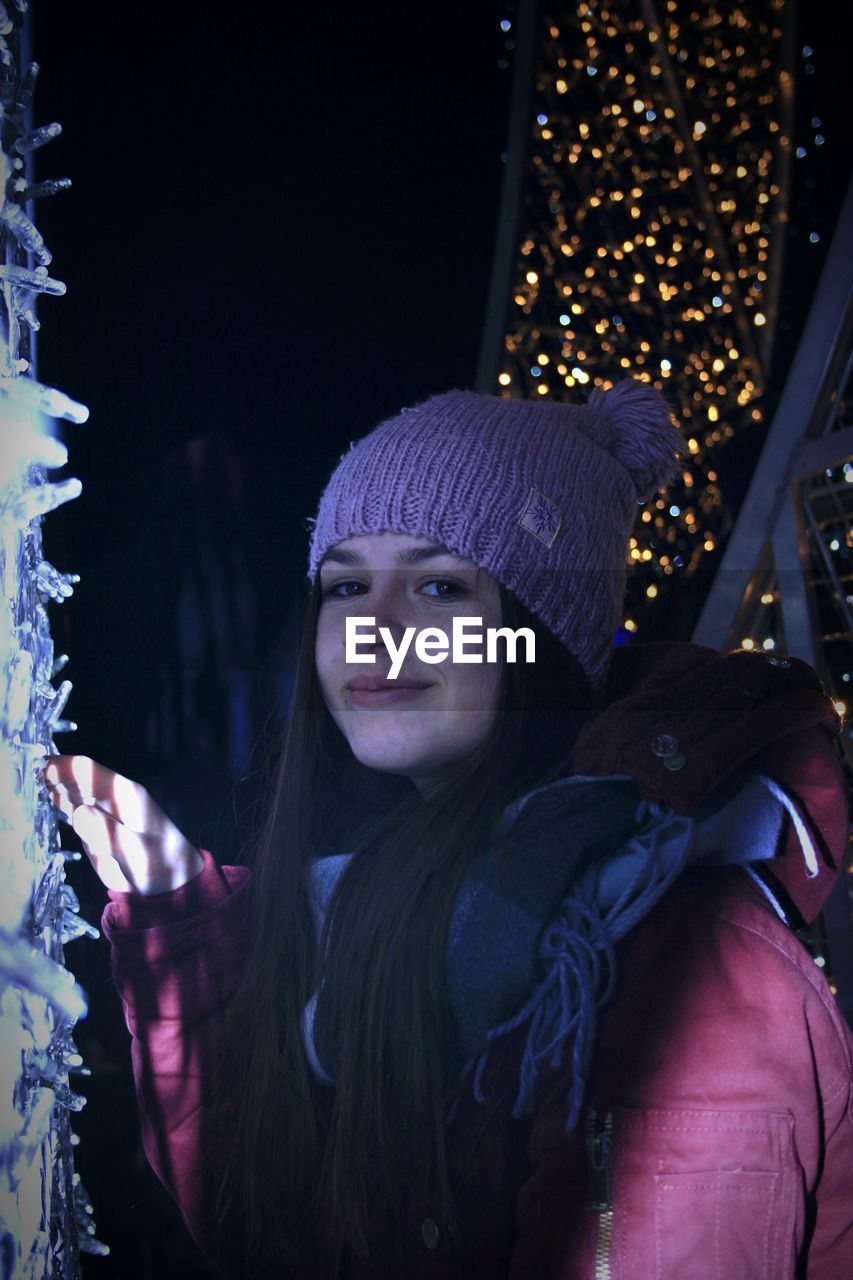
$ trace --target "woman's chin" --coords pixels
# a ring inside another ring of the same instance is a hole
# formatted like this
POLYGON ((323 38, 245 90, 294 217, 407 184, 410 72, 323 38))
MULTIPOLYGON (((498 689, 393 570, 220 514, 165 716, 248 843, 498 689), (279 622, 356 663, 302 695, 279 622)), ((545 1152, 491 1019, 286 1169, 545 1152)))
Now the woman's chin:
POLYGON ((466 757, 482 740, 488 727, 486 718, 480 708, 475 712, 457 710, 452 716, 444 712, 441 717, 399 709, 384 708, 381 712, 371 711, 358 717, 348 716, 339 722, 353 754, 362 765, 375 770, 407 776, 420 785, 423 780, 442 775, 456 762, 466 757))
POLYGON ((396 774, 413 778, 427 768, 427 763, 421 755, 405 755, 386 750, 372 750, 368 748, 357 749, 353 746, 353 754, 359 762, 366 767, 380 772, 396 774))

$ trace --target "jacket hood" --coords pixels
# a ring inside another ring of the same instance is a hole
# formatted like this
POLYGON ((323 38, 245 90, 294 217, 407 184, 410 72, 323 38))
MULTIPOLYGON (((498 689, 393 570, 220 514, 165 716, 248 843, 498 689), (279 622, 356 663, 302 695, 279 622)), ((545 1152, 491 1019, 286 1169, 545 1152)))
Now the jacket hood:
POLYGON ((802 853, 802 837, 793 821, 785 824, 778 857, 766 865, 781 883, 805 921, 816 917, 842 867, 846 848, 848 823, 845 779, 835 742, 842 722, 815 669, 801 659, 745 649, 725 652, 688 642, 662 641, 618 646, 614 653, 606 706, 585 723, 575 741, 573 771, 591 775, 627 774, 635 779, 641 796, 684 814, 696 814, 726 780, 741 772, 760 772, 774 779, 793 799, 819 854, 819 875, 807 872, 802 853))

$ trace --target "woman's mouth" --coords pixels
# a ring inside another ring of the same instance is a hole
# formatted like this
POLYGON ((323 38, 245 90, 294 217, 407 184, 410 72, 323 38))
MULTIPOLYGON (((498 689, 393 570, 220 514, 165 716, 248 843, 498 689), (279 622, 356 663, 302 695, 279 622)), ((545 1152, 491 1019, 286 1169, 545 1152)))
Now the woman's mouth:
POLYGON ((360 676, 347 687, 347 691, 350 696, 350 703, 355 707, 392 707, 398 703, 406 703, 416 698, 432 687, 427 684, 406 684, 405 680, 373 680, 369 677, 360 676))

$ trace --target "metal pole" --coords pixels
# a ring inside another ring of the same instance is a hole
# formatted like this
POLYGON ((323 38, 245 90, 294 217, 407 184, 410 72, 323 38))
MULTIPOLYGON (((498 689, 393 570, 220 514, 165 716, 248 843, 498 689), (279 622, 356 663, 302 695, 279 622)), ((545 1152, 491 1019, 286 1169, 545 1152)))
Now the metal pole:
POLYGON ((533 92, 539 16, 539 0, 521 0, 518 13, 517 38, 510 109, 506 161, 494 250, 492 270, 474 389, 484 393, 494 393, 502 355, 508 305, 514 268, 531 126, 530 115, 533 92))
POLYGON ((786 385, 740 513, 692 638, 695 643, 723 649, 763 544, 771 536, 795 478, 797 445, 813 430, 832 368, 833 359, 853 297, 853 181, 850 185, 802 337, 786 385))

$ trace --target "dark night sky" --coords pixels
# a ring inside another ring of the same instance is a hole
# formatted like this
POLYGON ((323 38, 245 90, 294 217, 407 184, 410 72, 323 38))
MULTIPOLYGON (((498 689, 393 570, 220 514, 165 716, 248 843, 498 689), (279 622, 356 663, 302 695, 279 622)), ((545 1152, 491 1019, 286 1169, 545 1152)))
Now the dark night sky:
POLYGON ((472 380, 487 286, 502 170, 510 77, 498 68, 500 6, 442 1, 405 12, 393 6, 236 6, 190 1, 148 12, 132 29, 126 5, 37 3, 35 45, 42 72, 37 115, 63 121, 64 136, 43 153, 43 170, 71 174, 74 192, 41 206, 39 221, 70 291, 61 304, 44 309, 40 372, 92 406, 91 424, 74 438, 77 469, 97 484, 107 450, 120 466, 148 465, 158 454, 202 430, 216 429, 260 449, 281 487, 283 510, 313 511, 317 486, 347 440, 408 400, 472 380))

